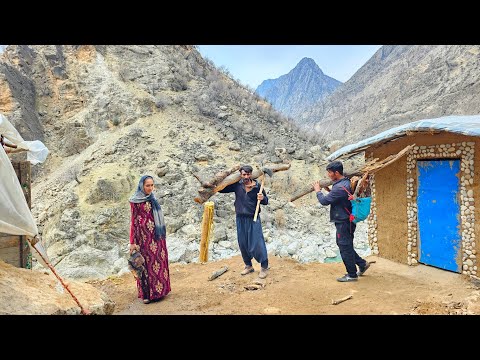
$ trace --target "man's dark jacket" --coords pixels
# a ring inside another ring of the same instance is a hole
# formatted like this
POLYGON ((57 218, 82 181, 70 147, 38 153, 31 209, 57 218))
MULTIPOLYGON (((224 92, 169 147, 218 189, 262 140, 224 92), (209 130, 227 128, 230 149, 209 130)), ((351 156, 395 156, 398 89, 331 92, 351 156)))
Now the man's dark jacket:
MULTIPOLYGON (((253 217, 255 213, 257 201, 257 195, 260 189, 260 184, 255 180, 251 180, 255 182, 255 186, 248 192, 246 192, 243 182, 243 178, 239 182, 229 185, 223 189, 218 192, 223 193, 235 192, 236 197, 234 202, 236 215, 243 216, 249 216, 253 217)), ((262 191, 264 198, 260 203, 264 205, 268 205, 268 198, 266 194, 265 190, 262 191)), ((260 206, 259 213, 262 211, 260 206)))
POLYGON ((338 180, 333 183, 332 190, 325 196, 321 191, 317 192, 317 198, 322 205, 331 205, 330 212, 330 222, 342 222, 349 221, 349 217, 352 210, 352 206, 350 201, 348 199, 348 194, 343 187, 345 187, 351 194, 350 180, 344 177, 343 179, 338 180))

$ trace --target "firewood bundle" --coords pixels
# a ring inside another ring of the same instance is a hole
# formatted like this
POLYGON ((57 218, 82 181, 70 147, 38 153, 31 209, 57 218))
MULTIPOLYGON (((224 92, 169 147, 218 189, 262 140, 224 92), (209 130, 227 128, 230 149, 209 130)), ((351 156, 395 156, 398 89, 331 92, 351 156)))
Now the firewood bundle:
MULTIPOLYGON (((403 156, 415 146, 415 144, 411 144, 396 154, 391 155, 382 160, 380 160, 377 158, 367 162, 360 167, 353 169, 349 169, 344 171, 344 176, 350 178, 354 176, 362 177, 361 182, 358 187, 355 183, 356 193, 364 191, 368 183, 368 176, 375 173, 399 159, 403 156)), ((296 194, 290 198, 290 202, 294 201, 308 194, 314 190, 313 186, 310 183, 307 187, 301 190, 296 194)), ((332 181, 329 179, 324 179, 320 180, 321 187, 326 187, 332 185, 332 181)))
MULTIPOLYGON (((240 173, 238 171, 241 166, 236 164, 235 166, 227 170, 218 173, 211 179, 207 181, 202 180, 197 174, 192 174, 199 181, 202 186, 198 191, 198 196, 194 198, 194 201, 200 204, 202 204, 206 201, 212 196, 219 191, 223 189, 227 186, 235 183, 239 181, 241 177, 240 173)), ((290 168, 290 164, 273 164, 266 166, 273 172, 288 170, 290 168)), ((263 174, 261 169, 255 169, 252 173, 251 179, 255 179, 263 174)))
POLYGON ((237 172, 241 166, 238 164, 231 168, 223 171, 218 172, 213 178, 209 180, 202 180, 198 174, 192 174, 200 183, 202 187, 198 191, 199 195, 194 198, 195 202, 202 204, 206 201, 215 193, 221 190, 229 184, 223 186, 219 186, 227 177, 233 173, 237 172))

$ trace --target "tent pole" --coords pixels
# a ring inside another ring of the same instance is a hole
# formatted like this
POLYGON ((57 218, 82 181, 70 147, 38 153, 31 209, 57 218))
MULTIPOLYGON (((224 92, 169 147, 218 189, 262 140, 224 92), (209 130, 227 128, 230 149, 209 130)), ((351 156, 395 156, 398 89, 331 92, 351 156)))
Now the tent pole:
MULTIPOLYGON (((53 267, 43 256, 40 251, 38 251, 35 245, 38 241, 34 242, 32 242, 27 236, 27 241, 29 241, 32 246, 37 252, 42 259, 47 265, 60 282, 62 285, 67 291, 78 305, 80 307, 82 315, 89 315, 90 313, 89 311, 84 308, 76 297, 71 291, 68 286, 63 280, 57 273, 53 267)), ((34 239, 38 236, 36 235, 35 235, 34 239)))

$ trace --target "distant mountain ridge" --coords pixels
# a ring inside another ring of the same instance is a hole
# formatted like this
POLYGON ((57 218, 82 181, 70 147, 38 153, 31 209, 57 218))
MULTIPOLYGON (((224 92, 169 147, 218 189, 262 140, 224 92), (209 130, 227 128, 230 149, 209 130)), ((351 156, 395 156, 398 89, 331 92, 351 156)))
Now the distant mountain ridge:
POLYGON ((338 86, 342 84, 341 82, 324 74, 320 68, 313 59, 305 57, 287 74, 283 75, 276 79, 269 79, 262 82, 256 90, 256 93, 270 102, 275 109, 292 118, 297 124, 301 125, 302 114, 306 109, 310 108, 316 103, 331 94, 338 86))
POLYGON ((301 115, 301 122, 314 127, 326 141, 339 140, 345 144, 355 142, 386 130, 412 121, 449 115, 471 115, 480 113, 480 45, 390 45, 381 47, 354 75, 331 95, 316 104, 301 115))

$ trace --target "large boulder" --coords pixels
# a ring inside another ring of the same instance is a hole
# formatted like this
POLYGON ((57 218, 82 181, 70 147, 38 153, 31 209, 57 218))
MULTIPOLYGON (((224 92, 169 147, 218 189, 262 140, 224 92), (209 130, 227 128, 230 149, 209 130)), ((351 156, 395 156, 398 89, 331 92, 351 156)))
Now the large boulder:
MULTIPOLYGON (((71 296, 62 286, 50 270, 29 270, 15 267, 0 261, 0 314, 31 315, 76 315, 81 313, 81 309, 76 303, 71 296)), ((115 304, 106 294, 89 284, 69 280, 67 281, 69 288, 76 297, 82 306, 92 314, 107 315, 112 314, 114 310, 115 304)))

